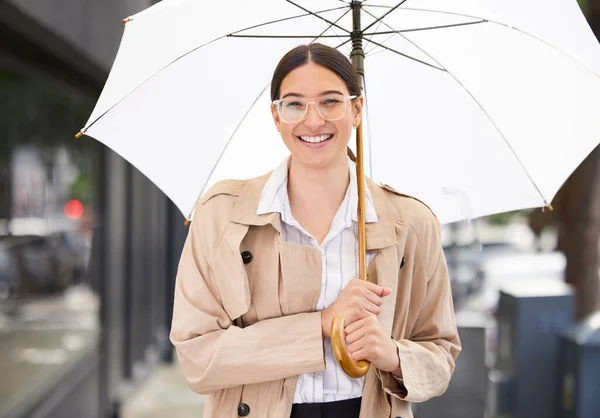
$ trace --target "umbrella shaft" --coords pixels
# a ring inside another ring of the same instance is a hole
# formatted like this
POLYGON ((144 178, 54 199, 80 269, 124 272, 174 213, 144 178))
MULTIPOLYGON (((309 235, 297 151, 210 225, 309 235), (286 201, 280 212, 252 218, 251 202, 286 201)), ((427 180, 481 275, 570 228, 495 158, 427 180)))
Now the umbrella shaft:
POLYGON ((358 241, 359 279, 363 280, 367 280, 366 265, 366 228, 365 205, 365 186, 364 165, 363 142, 363 125, 362 121, 357 128, 356 132, 357 164, 356 168, 357 172, 358 194, 358 206, 357 210, 358 218, 358 241))
POLYGON ((352 41, 353 48, 350 57, 353 65, 357 72, 361 77, 361 84, 364 76, 364 60, 365 56, 362 44, 363 36, 361 25, 361 2, 357 1, 352 1, 351 6, 353 14, 353 29, 350 36, 352 41))
MULTIPOLYGON (((359 279, 363 280, 367 280, 366 269, 366 231, 365 208, 365 193, 363 141, 363 125, 362 121, 357 128, 356 133, 356 167, 358 187, 358 241, 359 279)), ((353 13, 353 29, 351 33, 353 48, 350 57, 352 63, 356 71, 359 75, 359 81, 362 89, 364 85, 364 60, 365 56, 362 44, 363 34, 361 26, 361 2, 357 0, 353 0, 350 5, 353 13)))

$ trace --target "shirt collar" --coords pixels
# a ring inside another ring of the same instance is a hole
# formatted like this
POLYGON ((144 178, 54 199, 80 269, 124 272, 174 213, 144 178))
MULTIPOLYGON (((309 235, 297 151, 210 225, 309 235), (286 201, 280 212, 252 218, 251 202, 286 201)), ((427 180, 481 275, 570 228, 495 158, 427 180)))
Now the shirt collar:
MULTIPOLYGON (((263 189, 257 210, 257 215, 261 215, 269 213, 280 213, 284 222, 289 223, 292 221, 291 213, 289 210, 289 198, 287 192, 288 176, 290 156, 288 156, 271 174, 263 189)), ((349 225, 351 221, 358 222, 358 187, 356 171, 356 164, 348 158, 348 162, 350 181, 345 197, 341 205, 339 213, 344 217, 344 221, 349 225)), ((378 221, 375 205, 370 191, 365 180, 365 218, 367 223, 372 223, 378 221)))

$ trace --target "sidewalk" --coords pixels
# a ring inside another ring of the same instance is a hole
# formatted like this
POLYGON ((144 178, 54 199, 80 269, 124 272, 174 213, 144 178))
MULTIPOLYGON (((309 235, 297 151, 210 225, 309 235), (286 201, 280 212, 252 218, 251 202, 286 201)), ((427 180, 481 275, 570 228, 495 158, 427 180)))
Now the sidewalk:
POLYGON ((189 388, 180 371, 177 363, 170 365, 160 365, 136 391, 123 406, 122 418, 201 418, 203 413, 205 397, 192 392, 189 388))

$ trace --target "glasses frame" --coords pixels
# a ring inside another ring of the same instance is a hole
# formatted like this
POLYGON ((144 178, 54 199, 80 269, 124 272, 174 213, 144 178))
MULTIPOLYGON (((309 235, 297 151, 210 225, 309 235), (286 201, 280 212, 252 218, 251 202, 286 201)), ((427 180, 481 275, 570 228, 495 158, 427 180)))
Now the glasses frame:
POLYGON ((347 108, 348 101, 355 99, 359 96, 356 95, 342 95, 344 102, 345 109, 341 116, 337 118, 326 118, 320 111, 316 104, 316 100, 313 100, 306 102, 306 107, 304 113, 301 118, 297 121, 293 122, 286 121, 282 115, 282 111, 280 105, 284 99, 273 100, 272 104, 276 106, 278 114, 281 120, 282 121, 287 124, 294 124, 302 122, 305 118, 308 112, 309 105, 312 104, 320 117, 324 120, 328 121, 332 121, 339 120, 343 118, 347 108))

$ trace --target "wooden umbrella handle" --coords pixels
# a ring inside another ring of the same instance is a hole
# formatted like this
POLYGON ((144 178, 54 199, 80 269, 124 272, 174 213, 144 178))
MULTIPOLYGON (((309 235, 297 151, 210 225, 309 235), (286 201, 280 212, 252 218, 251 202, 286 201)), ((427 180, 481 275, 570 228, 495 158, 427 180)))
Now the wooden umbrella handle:
MULTIPOLYGON (((362 123, 357 128, 356 136, 357 148, 357 159, 356 163, 358 190, 358 239, 359 279, 363 280, 367 280, 366 267, 366 225, 365 212, 364 169, 363 146, 362 123)), ((334 354, 341 367, 347 375, 354 378, 358 378, 363 376, 369 371, 370 363, 366 361, 355 362, 351 359, 346 347, 345 338, 345 320, 339 317, 335 317, 332 322, 331 329, 331 342, 334 354)))
POLYGON ((339 317, 335 317, 332 322, 331 335, 331 341, 334 355, 344 372, 349 376, 353 378, 359 378, 364 376, 368 371, 371 364, 367 361, 363 360, 355 362, 351 359, 347 350, 344 336, 345 320, 339 317))

